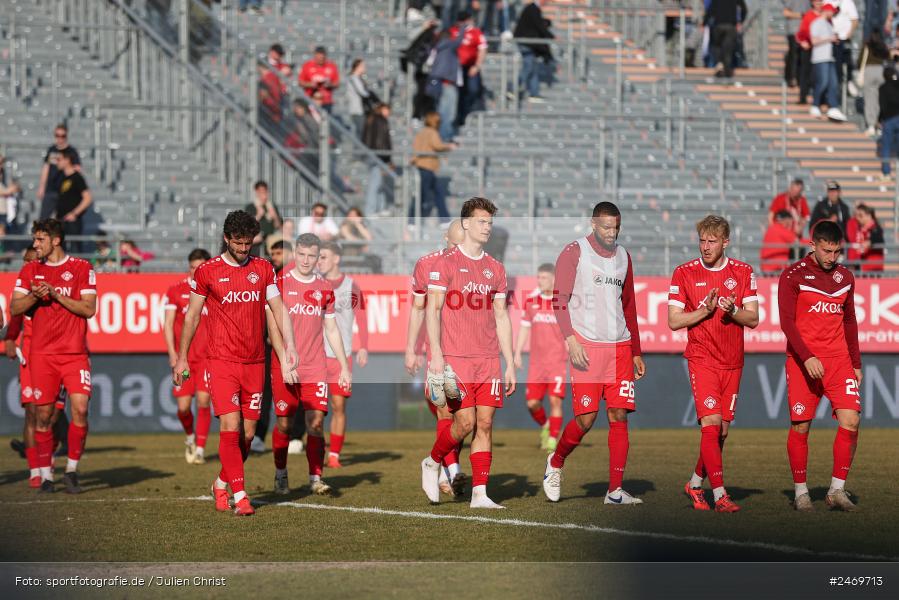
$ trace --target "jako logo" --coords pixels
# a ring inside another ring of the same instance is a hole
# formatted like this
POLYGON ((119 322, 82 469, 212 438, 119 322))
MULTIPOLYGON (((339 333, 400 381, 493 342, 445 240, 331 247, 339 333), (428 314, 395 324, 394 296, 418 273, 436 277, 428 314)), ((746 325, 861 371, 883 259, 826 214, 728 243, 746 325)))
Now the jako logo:
POLYGON ((818 301, 810 307, 808 312, 813 313, 842 314, 842 304, 832 302, 818 301))
POLYGON ((260 291, 230 291, 222 298, 222 304, 253 302, 258 302, 260 299, 260 291))
POLYGON ((295 304, 289 308, 289 314, 295 315, 322 316, 322 308, 319 306, 308 304, 295 304))

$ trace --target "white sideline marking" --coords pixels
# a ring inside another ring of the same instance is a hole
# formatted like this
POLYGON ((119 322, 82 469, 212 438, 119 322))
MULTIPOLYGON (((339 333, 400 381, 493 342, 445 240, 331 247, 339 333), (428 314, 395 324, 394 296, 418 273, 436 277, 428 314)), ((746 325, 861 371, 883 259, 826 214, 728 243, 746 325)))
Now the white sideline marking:
MULTIPOLYGON (((820 552, 798 547, 765 542, 743 541, 722 538, 643 531, 634 531, 586 524, 566 523, 552 523, 514 519, 505 519, 477 516, 444 514, 413 511, 406 511, 368 507, 341 506, 294 502, 271 502, 256 500, 252 504, 257 505, 381 515, 410 518, 463 521, 505 526, 523 527, 586 531, 586 532, 684 542, 773 551, 788 554, 796 554, 828 558, 848 558, 866 561, 895 562, 899 561, 899 557, 846 553, 827 551, 820 552)), ((146 497, 107 499, 80 499, 17 501, 1 501, 0 505, 23 505, 89 503, 193 501, 212 502, 212 496, 205 495, 192 497, 146 497)))

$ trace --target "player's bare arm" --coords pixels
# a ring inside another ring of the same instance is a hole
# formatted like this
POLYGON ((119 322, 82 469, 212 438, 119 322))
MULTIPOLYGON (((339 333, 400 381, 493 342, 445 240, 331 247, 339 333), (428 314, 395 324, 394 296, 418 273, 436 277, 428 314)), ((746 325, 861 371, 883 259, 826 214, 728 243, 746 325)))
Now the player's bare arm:
POLYGON ((170 368, 173 368, 178 358, 178 350, 175 346, 174 335, 174 327, 176 312, 174 308, 166 309, 164 317, 163 330, 169 361, 170 368))
POLYGON ((523 350, 529 338, 530 330, 529 326, 522 325, 519 330, 519 334, 515 343, 514 362, 515 369, 521 369, 523 364, 522 355, 523 350))
POLYGON ((267 328, 269 340, 272 347, 280 364, 282 376, 286 384, 294 384, 298 382, 298 377, 296 372, 297 364, 289 365, 286 359, 284 342, 276 319, 271 309, 265 310, 267 328))
POLYGON ((505 296, 493 299, 493 304, 494 314, 496 322, 497 336, 501 352, 506 364, 504 376, 505 392, 507 396, 513 394, 516 388, 516 378, 512 347, 512 327, 505 296))
POLYGON ((34 294, 34 287, 32 287, 32 292, 26 294, 20 291, 14 291, 12 297, 10 305, 10 311, 12 316, 22 315, 31 309, 37 302, 39 298, 34 294))
POLYGON ((195 293, 191 293, 188 310, 185 316, 177 361, 173 367, 173 382, 177 387, 183 384, 185 371, 189 373, 188 354, 190 346, 200 322, 202 311, 206 298, 203 296, 195 293))
POLYGON ((415 348, 421 327, 425 320, 426 296, 413 295, 410 310, 408 326, 407 330, 408 334, 406 345, 404 363, 406 370, 410 375, 414 375, 421 367, 421 357, 416 353, 415 348))
MULTIPOLYGON (((673 331, 691 327, 701 322, 713 314, 718 305, 718 288, 712 288, 696 310, 687 312, 681 306, 669 305, 668 316, 668 326, 673 331)), ((757 315, 757 302, 756 304, 756 317, 757 315)))
POLYGON ((295 369, 299 362, 292 329, 288 324, 290 323, 287 310, 280 295, 276 295, 267 300, 272 315, 280 315, 280 319, 276 319, 276 325, 282 338, 284 347, 284 357, 291 370, 295 369))
POLYGON ((56 289, 47 285, 48 290, 47 295, 51 301, 57 302, 69 311, 77 316, 87 319, 91 318, 96 314, 97 298, 96 293, 92 291, 90 292, 85 291, 80 299, 75 299, 58 293, 56 289))
POLYGON ((441 374, 444 372, 444 360, 440 343, 441 321, 441 311, 445 301, 446 292, 443 290, 429 289, 426 311, 426 324, 431 353, 429 368, 430 373, 441 374))
POLYGON ((758 301, 751 301, 739 306, 736 301, 736 297, 733 295, 722 298, 719 302, 719 306, 728 316, 732 320, 736 323, 744 327, 755 328, 759 323, 759 314, 758 301))
POLYGON ((352 379, 348 365, 340 331, 334 318, 324 318, 324 327, 325 337, 336 355, 335 357, 340 366, 340 374, 338 378, 338 385, 351 390, 351 383, 352 379))
POLYGON ((645 375, 646 371, 646 367, 642 357, 638 355, 633 357, 635 380, 639 380, 645 375))

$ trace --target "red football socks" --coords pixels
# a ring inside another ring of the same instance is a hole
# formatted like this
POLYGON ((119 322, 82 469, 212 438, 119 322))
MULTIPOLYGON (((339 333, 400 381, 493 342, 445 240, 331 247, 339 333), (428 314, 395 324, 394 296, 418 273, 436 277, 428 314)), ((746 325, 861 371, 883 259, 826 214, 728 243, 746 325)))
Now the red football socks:
POLYGON ((74 460, 80 460, 85 446, 86 438, 88 434, 88 426, 80 427, 71 422, 68 429, 68 458, 74 460))
POLYGON ((720 441, 721 425, 708 425, 701 428, 700 458, 704 466, 709 478, 709 482, 713 489, 723 487, 723 462, 720 441))
POLYGON ((858 431, 851 431, 845 428, 839 427, 836 434, 833 445, 833 466, 832 477, 846 481, 852 463, 857 445, 858 435, 858 431))
POLYGON ((276 426, 272 432, 272 445, 275 468, 278 469, 286 469, 287 465, 288 445, 289 447, 290 436, 281 432, 276 426))
MULTIPOLYGON (((436 423, 436 437, 435 441, 439 439, 443 432, 450 429, 453 423, 453 418, 448 419, 438 419, 436 423)), ((458 463, 458 451, 454 448, 444 456, 442 460, 443 466, 449 467, 450 465, 458 463)))
POLYGON ((233 431, 222 431, 219 435, 219 454, 222 465, 222 473, 220 477, 229 483, 233 494, 244 491, 244 469, 240 441, 243 437, 239 432, 233 431))
POLYGON ((542 426, 546 424, 547 418, 545 411, 542 405, 536 405, 538 406, 534 409, 529 408, 530 415, 538 425, 542 426))
POLYGON ((787 450, 794 483, 806 483, 807 479, 808 445, 808 433, 802 434, 790 428, 788 433, 787 450))
POLYGON ((37 447, 25 447, 25 453, 27 462, 29 470, 38 468, 37 447))
MULTIPOLYGON (((708 475, 704 467, 701 449, 703 445, 700 445, 700 452, 694 472, 698 476, 703 479, 708 475)), ((722 464, 723 462, 723 447, 725 442, 725 438, 723 436, 719 436, 718 444, 722 454, 722 464)))
POLYGON ((459 442, 452 436, 451 429, 452 421, 449 421, 450 426, 445 426, 439 433, 431 452, 431 457, 434 462, 440 464, 446 456, 456 448, 459 442))
POLYGON ((308 433, 307 438, 306 454, 310 475, 321 476, 323 468, 324 458, 324 438, 308 433))
POLYGON ((614 491, 622 486, 623 476, 626 464, 629 447, 628 426, 627 421, 609 422, 608 442, 609 452, 609 491, 614 491))
POLYGON ((53 433, 50 431, 35 431, 35 439, 37 455, 36 454, 37 468, 50 468, 54 443, 53 433))
POLYGON ((205 448, 211 424, 211 411, 210 407, 198 407, 197 411, 196 426, 196 445, 201 448, 205 448))
POLYGON ((563 467, 566 458, 579 444, 586 432, 581 429, 575 418, 568 423, 563 432, 561 438, 551 459, 551 465, 554 469, 563 467))
POLYGON ((549 436, 558 439, 560 432, 562 427, 563 417, 549 416, 549 436))
POLYGON ((193 413, 191 411, 189 407, 188 410, 184 412, 178 411, 177 416, 182 425, 183 428, 186 435, 190 435, 194 433, 193 427, 194 423, 193 413))
POLYGON ((330 439, 330 445, 329 452, 333 454, 340 454, 344 442, 345 436, 343 435, 331 434, 330 439))
POLYGON ((472 487, 476 487, 482 485, 486 486, 488 482, 492 458, 492 452, 487 452, 483 451, 470 454, 470 460, 472 471, 472 487))

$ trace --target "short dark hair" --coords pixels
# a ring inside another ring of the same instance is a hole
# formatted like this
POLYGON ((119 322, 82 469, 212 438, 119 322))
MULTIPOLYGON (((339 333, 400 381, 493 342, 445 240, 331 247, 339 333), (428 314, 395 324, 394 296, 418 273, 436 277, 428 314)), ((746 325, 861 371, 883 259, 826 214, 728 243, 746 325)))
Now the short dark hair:
POLYGON ((62 130, 68 133, 68 129, 66 124, 64 123, 59 123, 54 127, 54 131, 58 130, 62 130))
POLYGON ((791 213, 787 210, 780 210, 775 213, 775 219, 781 220, 784 219, 792 219, 793 217, 792 213, 791 213))
POLYGON ((56 237, 60 239, 61 243, 65 241, 65 233, 61 222, 53 218, 45 218, 47 219, 35 220, 33 223, 31 233, 35 234, 40 232, 48 234, 52 238, 56 237))
POLYGON ((544 272, 552 274, 556 273, 555 272, 555 268, 554 264, 550 263, 544 263, 540 265, 537 269, 538 273, 544 272))
POLYGON ((327 50, 325 46, 323 46, 319 45, 314 48, 314 54, 323 54, 327 55, 327 50))
POLYGON ((283 56, 285 52, 284 53, 284 49, 282 45, 278 43, 275 43, 271 45, 269 50, 277 53, 283 56))
POLYGON ((254 183, 253 189, 256 190, 262 188, 269 189, 268 183, 263 180, 259 180, 254 183))
POLYGON ((76 151, 70 146, 69 146, 59 151, 60 155, 73 164, 75 162, 77 155, 76 151))
POLYGON ((290 242, 282 239, 283 240, 278 240, 271 244, 270 250, 282 249, 285 251, 292 251, 293 247, 290 242))
POLYGON ((197 260, 201 260, 205 261, 210 260, 211 256, 209 252, 202 248, 196 248, 190 252, 188 256, 188 263, 193 262, 197 260))
POLYGON ((260 226, 257 220, 250 214, 242 210, 236 210, 229 213, 226 217, 223 228, 224 236, 229 239, 242 238, 255 238, 260 232, 260 226))
POLYGON ((813 226, 812 233, 812 238, 814 242, 819 242, 838 243, 842 242, 844 237, 843 232, 837 224, 828 220, 820 220, 813 226))
POLYGON ((317 235, 310 233, 304 233, 297 237, 296 242, 296 247, 310 247, 315 246, 321 249, 322 245, 322 241, 317 235))
POLYGON ((496 214, 497 208, 493 202, 488 199, 481 197, 472 197, 463 204, 461 211, 461 218, 468 218, 472 216, 475 210, 483 210, 487 212, 492 216, 496 214))
POLYGON ((791 184, 792 184, 804 186, 804 180, 801 178, 797 178, 799 177, 792 179, 791 184))
POLYGON ((609 216, 619 218, 621 217, 621 212, 615 204, 607 201, 602 201, 595 205, 592 212, 592 218, 595 218, 603 216, 609 216))
POLYGON ((323 241, 320 247, 321 250, 328 250, 335 254, 339 256, 343 256, 343 251, 342 247, 338 242, 331 240, 326 240, 328 241, 323 241))
POLYGON ((323 208, 327 212, 328 208, 327 205, 321 202, 316 202, 318 203, 313 204, 311 208, 311 211, 313 211, 317 208, 323 208))

